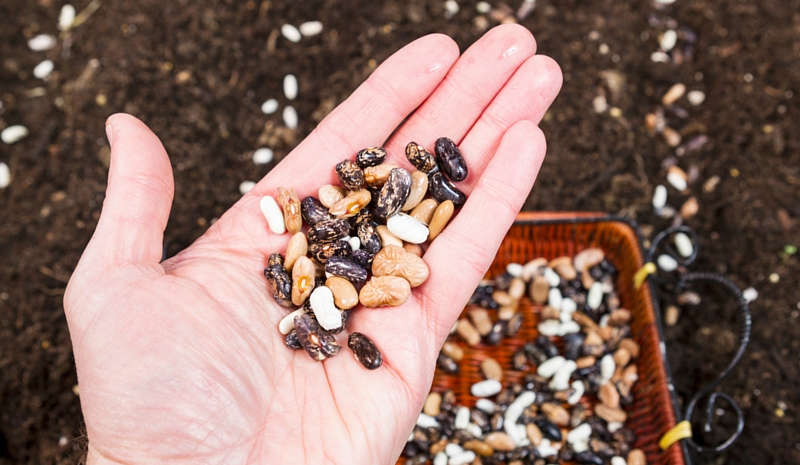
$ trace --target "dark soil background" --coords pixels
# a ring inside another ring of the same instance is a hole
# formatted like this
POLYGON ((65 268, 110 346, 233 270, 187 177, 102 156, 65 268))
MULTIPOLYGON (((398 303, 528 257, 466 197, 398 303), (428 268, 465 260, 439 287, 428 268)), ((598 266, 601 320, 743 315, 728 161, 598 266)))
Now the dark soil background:
MULTIPOLYGON (((176 198, 167 233, 170 254, 189 244, 239 196, 240 181, 259 179, 272 165, 255 165, 250 158, 255 147, 270 146, 278 160, 390 53, 419 35, 436 31, 452 35, 464 48, 497 22, 517 20, 535 32, 540 52, 553 56, 564 68, 564 89, 542 124, 549 141, 549 155, 527 207, 536 210, 598 210, 634 218, 648 235, 681 220, 697 230, 701 247, 696 269, 720 271, 743 288, 755 287, 753 341, 743 362, 723 386, 744 409, 748 423, 740 440, 721 457, 701 457, 699 463, 800 464, 799 406, 800 296, 796 281, 800 267, 791 247, 800 241, 800 138, 797 123, 800 119, 800 0, 725 1, 679 0, 667 6, 647 1, 540 0, 525 18, 516 19, 521 0, 493 3, 491 12, 480 14, 474 1, 459 1, 460 10, 452 16, 441 1, 404 0, 388 3, 369 1, 105 1, 81 24, 59 35, 56 25, 61 3, 54 0, 5 0, 0 5, 0 128, 24 123, 31 135, 13 145, 0 144, 0 160, 11 168, 11 183, 0 195, 0 464, 67 464, 80 462, 86 446, 70 345, 61 303, 65 285, 94 227, 103 198, 108 157, 103 121, 112 112, 127 111, 140 117, 162 138, 175 168, 176 198), (301 118, 297 132, 285 129, 278 112, 267 116, 260 111, 261 102, 275 96, 283 108, 282 77, 290 72, 299 76, 300 94, 294 103, 301 118), (668 218, 655 214, 650 199, 657 183, 669 186, 669 205, 678 209, 691 194, 698 200, 699 213, 668 218), (321 20, 323 33, 292 44, 278 34, 281 24, 321 20), (665 108, 661 96, 677 82, 705 93, 705 101, 694 106, 684 97, 665 108), (675 163, 690 174, 689 192, 680 194, 665 181, 667 168, 675 163), (665 30, 677 30, 678 42, 661 63, 651 59, 665 30), (45 52, 30 51, 26 40, 40 32, 58 36, 57 47, 45 52), (683 137, 677 148, 646 124, 658 120, 662 106, 665 123, 683 137), (49 57, 56 68, 45 81, 32 76, 32 67, 49 57)), ((684 401, 726 364, 736 345, 737 325, 733 306, 718 305, 713 293, 704 293, 701 305, 681 307, 678 323, 665 329, 677 389, 684 401)), ((89 2, 81 0, 74 4, 80 13, 89 2)))

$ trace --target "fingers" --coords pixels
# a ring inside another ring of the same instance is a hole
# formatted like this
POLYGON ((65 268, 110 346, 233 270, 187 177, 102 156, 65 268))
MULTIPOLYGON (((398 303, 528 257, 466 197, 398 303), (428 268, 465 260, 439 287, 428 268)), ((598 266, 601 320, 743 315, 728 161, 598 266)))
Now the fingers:
POLYGON ((119 263, 131 263, 154 264, 160 261, 162 254, 163 233, 168 220, 174 191, 171 166, 167 155, 159 139, 139 120, 127 114, 115 114, 108 118, 105 126, 111 149, 111 158, 106 195, 98 225, 82 259, 97 265, 106 266, 119 263))
POLYGON ((315 191, 319 185, 332 181, 334 175, 333 166, 343 159, 352 157, 356 151, 369 146, 382 145, 396 127, 433 92, 458 57, 458 47, 453 40, 443 34, 430 34, 414 41, 393 54, 374 71, 370 77, 355 90, 352 95, 329 114, 309 136, 284 159, 252 192, 263 195, 268 185, 275 186, 274 180, 290 180, 297 191, 315 191), (301 171, 304 176, 297 176, 301 171))
POLYGON ((524 61, 535 53, 536 45, 534 38, 526 28, 515 24, 508 24, 493 28, 466 50, 436 91, 403 125, 387 144, 387 150, 396 156, 402 155, 406 144, 412 140, 431 148, 436 138, 446 135, 458 143, 513 73, 524 61))
POLYGON ((542 131, 531 121, 520 121, 512 126, 504 135, 494 156, 476 184, 464 207, 431 245, 424 257, 431 270, 429 280, 421 287, 421 301, 434 332, 435 341, 440 344, 444 340, 463 307, 490 265, 503 238, 522 206, 535 180, 544 157, 546 145, 542 131))
MULTIPOLYGON (((557 63, 550 57, 539 55, 530 58, 518 69, 482 114, 461 142, 460 149, 472 173, 481 173, 491 159, 485 155, 495 153, 501 139, 508 128, 518 121, 525 120, 538 124, 560 90, 562 79, 561 71, 557 63)), ((479 177, 471 176, 463 183, 458 187, 468 193, 479 180, 479 177)))

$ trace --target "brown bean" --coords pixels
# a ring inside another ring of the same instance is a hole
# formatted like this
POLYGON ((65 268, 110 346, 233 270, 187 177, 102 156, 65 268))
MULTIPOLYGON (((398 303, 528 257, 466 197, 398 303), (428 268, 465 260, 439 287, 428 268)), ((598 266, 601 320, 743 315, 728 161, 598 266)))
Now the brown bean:
POLYGON ((423 413, 432 416, 437 416, 440 412, 440 408, 442 400, 441 394, 437 392, 431 392, 426 399, 423 408, 423 413))
POLYGON ((622 381, 627 387, 631 387, 635 383, 638 378, 638 370, 636 364, 631 364, 624 369, 622 375, 622 381))
POLYGON ((631 358, 631 354, 624 348, 620 348, 615 351, 613 357, 617 367, 625 367, 630 362, 631 358))
POLYGON ((427 225, 431 220, 435 210, 438 205, 437 201, 433 199, 426 199, 421 202, 411 211, 410 215, 420 221, 427 225))
POLYGON ((370 203, 371 199, 371 193, 366 189, 359 189, 361 190, 353 191, 330 207, 329 212, 338 218, 349 218, 355 215, 370 203))
POLYGON ((475 439, 464 442, 463 447, 468 450, 475 452, 478 456, 491 456, 494 452, 493 448, 485 442, 475 439))
POLYGON ((403 248, 408 252, 419 257, 422 257, 423 253, 422 247, 418 244, 404 243, 403 248))
POLYGON ((286 252, 286 257, 284 263, 284 268, 290 272, 294 264, 299 257, 304 256, 308 253, 308 244, 306 236, 303 232, 297 232, 292 236, 288 242, 286 252))
POLYGON ((430 446, 429 451, 432 456, 434 456, 440 452, 444 451, 445 448, 449 442, 447 438, 443 438, 441 439, 430 446))
POLYGON ((457 361, 461 361, 464 356, 464 352, 462 348, 458 345, 452 342, 445 342, 443 346, 441 351, 450 357, 457 361))
POLYGON ((499 363, 495 359, 491 358, 486 358, 481 363, 481 370, 484 376, 488 379, 493 379, 498 381, 502 381, 503 376, 503 372, 502 368, 499 363))
POLYGON ((542 411, 548 419, 550 421, 556 425, 563 427, 569 425, 570 416, 568 412, 562 406, 552 403, 545 403, 540 406, 542 411))
POLYGON ((503 306, 507 305, 511 305, 515 302, 507 292, 501 290, 493 291, 492 297, 499 305, 503 306))
POLYGON ((513 278, 509 286, 508 292, 512 299, 517 300, 521 298, 524 294, 525 290, 525 281, 521 278, 513 278))
POLYGON ((596 363, 596 358, 592 356, 583 356, 585 357, 581 357, 576 360, 576 368, 578 369, 590 367, 596 363))
POLYGON ((481 336, 486 336, 491 331, 493 324, 487 310, 478 306, 472 305, 468 307, 468 314, 473 324, 481 336))
POLYGON ((514 441, 506 433, 502 432, 492 432, 485 436, 484 441, 489 445, 495 450, 504 451, 511 451, 516 447, 514 441))
POLYGON ((358 293, 352 283, 346 279, 338 276, 332 276, 326 280, 325 285, 332 290, 335 306, 340 309, 345 310, 355 307, 359 302, 358 293))
POLYGON ((374 276, 398 276, 406 279, 413 288, 423 284, 428 277, 430 272, 428 267, 422 258, 406 251, 404 248, 396 246, 387 246, 375 255, 372 265, 372 272, 374 276))
POLYGON ((501 306, 498 312, 498 318, 501 320, 509 320, 516 314, 517 310, 516 305, 509 305, 507 306, 501 306))
POLYGON ((388 228, 384 225, 378 225, 375 229, 380 238, 382 246, 385 247, 394 245, 402 248, 403 242, 388 230, 388 228))
POLYGON ((416 207, 424 198, 427 193, 428 187, 428 178, 425 173, 418 171, 411 172, 411 186, 409 194, 405 202, 401 208, 401 211, 409 211, 416 207))
POLYGON ((469 345, 473 346, 480 343, 481 337, 479 333, 473 325, 467 320, 462 318, 457 321, 456 331, 469 345))
POLYGON ((614 384, 610 382, 606 382, 599 388, 598 393, 598 397, 601 402, 607 406, 611 408, 618 408, 620 399, 619 393, 617 389, 614 384))
POLYGON ((535 277, 530 286, 530 296, 533 301, 538 304, 543 304, 547 301, 549 293, 550 287, 548 280, 543 276, 540 275, 535 277))
POLYGON ((572 264, 572 259, 567 256, 562 256, 557 258, 550 261, 548 266, 554 269, 558 273, 561 278, 568 281, 576 278, 577 274, 575 269, 572 264))
POLYGON ((325 208, 330 208, 337 202, 344 198, 344 192, 341 187, 334 186, 327 184, 319 188, 317 192, 317 196, 321 204, 325 206, 325 208))
POLYGON ((364 171, 364 178, 367 185, 371 187, 378 187, 383 185, 387 180, 392 169, 397 168, 397 165, 387 163, 383 163, 378 165, 365 168, 364 171))
POLYGON ((278 202, 282 209, 286 228, 288 232, 295 233, 301 230, 302 226, 302 221, 300 200, 292 187, 288 189, 281 187, 277 189, 278 195, 278 202))
POLYGON ((450 200, 446 200, 439 204, 436 208, 429 223, 429 240, 433 240, 444 228, 452 217, 454 212, 454 203, 450 200))
POLYGON ((530 423, 526 425, 526 430, 527 436, 530 441, 534 446, 538 446, 541 442, 543 438, 541 431, 534 423, 530 423))
POLYGON ((637 357, 640 349, 638 344, 634 340, 629 338, 626 338, 621 340, 618 346, 620 348, 625 348, 630 353, 633 358, 637 357))
POLYGON ((407 280, 401 277, 389 276, 373 276, 362 288, 359 294, 359 302, 366 307, 374 308, 378 307, 397 306, 405 302, 411 294, 411 288, 407 280))
POLYGON ((312 260, 305 256, 301 256, 296 261, 292 269, 292 303, 297 306, 302 305, 311 293, 314 287, 315 282, 316 268, 312 260))
POLYGON ((627 414, 622 409, 609 407, 604 404, 597 404, 595 407, 595 414, 608 422, 617 422, 624 423, 627 418, 627 414))
POLYGON ((628 453, 627 460, 627 465, 647 465, 646 457, 644 453, 641 449, 633 449, 628 453))
POLYGON ((631 313, 628 309, 620 308, 610 313, 608 321, 610 325, 619 326, 624 325, 630 322, 631 318, 631 313))

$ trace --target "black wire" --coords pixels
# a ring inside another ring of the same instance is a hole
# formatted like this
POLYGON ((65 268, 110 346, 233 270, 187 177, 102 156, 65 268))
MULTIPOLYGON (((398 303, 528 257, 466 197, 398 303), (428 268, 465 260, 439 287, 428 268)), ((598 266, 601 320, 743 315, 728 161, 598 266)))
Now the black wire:
MULTIPOLYGON (((677 290, 682 290, 697 282, 704 281, 710 282, 721 286, 733 296, 737 304, 741 317, 741 329, 738 347, 733 357, 724 370, 713 380, 698 391, 689 401, 685 410, 684 419, 691 422, 697 404, 704 396, 709 396, 703 428, 704 432, 709 433, 713 432, 713 416, 718 399, 724 399, 736 413, 736 429, 726 440, 718 444, 709 446, 699 444, 692 438, 687 439, 688 444, 699 452, 722 452, 733 444, 742 433, 745 423, 743 412, 733 398, 721 392, 714 392, 741 360, 749 343, 752 323, 748 304, 738 287, 731 281, 719 274, 706 272, 686 272, 682 269, 677 278, 677 290)), ((696 236, 693 230, 686 225, 669 227, 657 234, 653 239, 651 245, 646 254, 646 262, 652 262, 659 246, 663 240, 670 236, 681 232, 689 236, 693 246, 692 253, 687 257, 683 257, 670 247, 666 247, 668 253, 681 265, 685 267, 693 263, 696 259, 698 250, 696 236)))

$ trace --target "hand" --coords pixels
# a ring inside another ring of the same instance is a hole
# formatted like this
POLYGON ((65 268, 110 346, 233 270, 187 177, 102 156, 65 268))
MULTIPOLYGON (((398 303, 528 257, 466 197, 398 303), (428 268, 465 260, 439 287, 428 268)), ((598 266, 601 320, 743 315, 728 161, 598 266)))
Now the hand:
POLYGON ((159 140, 138 119, 122 114, 111 116, 106 125, 112 155, 107 192, 98 226, 71 279, 64 299, 72 339, 89 442, 88 464, 248 463, 313 464, 394 464, 431 384, 437 352, 469 296, 487 269, 503 237, 528 194, 544 156, 545 140, 537 124, 562 84, 559 68, 550 58, 535 55, 535 42, 528 30, 516 25, 503 25, 490 31, 459 57, 457 45, 446 36, 434 34, 416 40, 391 56, 293 151, 189 248, 161 263, 163 234, 171 207, 173 188, 170 162, 159 140), (348 330, 367 333, 382 351, 385 364, 374 372, 364 369, 346 348, 337 356, 322 363, 311 360, 305 352, 286 349, 275 325, 288 312, 274 303, 262 273, 268 253, 284 250, 289 235, 272 236, 258 207, 259 198, 281 186, 293 186, 301 197, 314 194, 320 185, 334 181, 334 165, 364 147, 384 143, 394 162, 409 166, 403 155, 405 143, 412 139, 429 147, 439 135, 459 141, 471 175, 458 186, 470 195, 466 204, 428 250, 424 258, 431 268, 430 278, 402 307, 354 312, 348 330))

